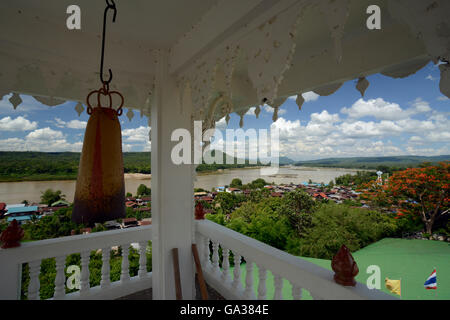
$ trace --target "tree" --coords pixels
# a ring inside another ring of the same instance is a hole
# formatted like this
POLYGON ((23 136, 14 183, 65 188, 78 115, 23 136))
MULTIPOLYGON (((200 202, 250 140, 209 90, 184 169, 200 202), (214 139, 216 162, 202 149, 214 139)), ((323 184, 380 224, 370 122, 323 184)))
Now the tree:
POLYGON ((41 203, 47 204, 49 207, 53 203, 60 200, 65 200, 65 195, 62 194, 61 190, 54 191, 53 189, 48 189, 44 192, 41 192, 41 203))
POLYGON ((260 189, 264 188, 264 186, 268 184, 264 179, 260 178, 257 179, 253 181, 248 185, 250 188, 251 189, 260 189))
POLYGON ((306 228, 310 227, 311 223, 311 215, 316 209, 318 205, 312 198, 309 194, 302 190, 296 190, 287 194, 286 194, 278 210, 279 213, 287 217, 291 225, 296 231, 299 236, 302 235, 306 228))
POLYGON ((137 196, 147 196, 151 194, 151 188, 148 187, 141 183, 137 189, 137 196))
POLYGON ((435 222, 449 212, 450 208, 450 198, 449 194, 450 182, 450 164, 444 162, 434 166, 429 164, 423 165, 419 168, 410 168, 403 171, 396 172, 392 175, 387 183, 381 186, 376 184, 375 182, 369 183, 369 187, 365 193, 365 196, 379 205, 383 205, 387 206, 391 205, 397 207, 398 217, 405 215, 419 216, 424 224, 427 233, 431 234, 435 222))
POLYGON ((235 188, 242 188, 242 180, 238 178, 234 178, 231 183, 230 186, 230 187, 235 188))

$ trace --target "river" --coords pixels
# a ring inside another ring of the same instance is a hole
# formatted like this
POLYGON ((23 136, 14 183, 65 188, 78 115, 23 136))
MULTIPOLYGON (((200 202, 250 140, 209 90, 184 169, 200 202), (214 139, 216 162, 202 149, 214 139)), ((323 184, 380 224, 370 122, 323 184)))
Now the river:
MULTIPOLYGON (((349 173, 355 174, 359 170, 353 169, 325 168, 289 167, 283 167, 279 169, 278 174, 269 176, 261 176, 260 169, 253 168, 237 169, 227 169, 212 173, 199 173, 195 182, 195 187, 210 190, 214 187, 228 185, 233 178, 240 178, 244 184, 252 181, 258 178, 262 178, 268 182, 273 182, 277 184, 287 183, 300 183, 310 180, 319 183, 327 183, 339 176, 349 173)), ((68 201, 73 201, 75 189, 75 181, 71 180, 63 181, 60 180, 56 181, 36 181, 14 182, 0 182, 0 202, 4 202, 8 204, 15 204, 27 199, 30 203, 35 202, 39 202, 41 193, 49 188, 62 191, 68 201)), ((128 174, 125 177, 125 183, 126 191, 135 194, 138 187, 142 183, 150 187, 151 182, 150 175, 128 174)))

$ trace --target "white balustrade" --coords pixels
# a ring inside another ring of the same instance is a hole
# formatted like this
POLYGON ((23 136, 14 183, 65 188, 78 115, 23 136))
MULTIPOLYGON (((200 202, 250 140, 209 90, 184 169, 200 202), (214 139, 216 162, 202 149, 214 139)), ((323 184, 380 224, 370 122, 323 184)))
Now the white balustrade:
POLYGON ((89 282, 89 269, 90 251, 84 251, 82 252, 81 253, 81 267, 80 288, 80 295, 82 296, 86 295, 90 287, 89 282))
POLYGON ((55 258, 56 266, 55 289, 53 299, 115 299, 139 291, 147 289, 152 287, 152 273, 146 270, 146 246, 152 235, 152 225, 125 229, 108 231, 79 235, 22 243, 20 247, 12 249, 0 249, 0 264, 5 272, 0 273, 0 299, 20 299, 21 270, 24 263, 28 263, 30 280, 25 294, 29 300, 40 300, 40 285, 39 280, 41 261, 48 258, 55 258), (81 272, 79 282, 81 290, 65 294, 65 265, 67 256, 78 252, 81 256, 81 272), (123 252, 121 281, 110 282, 110 251, 112 246, 122 245, 123 252), (90 288, 89 279, 89 262, 91 251, 102 250, 102 264, 100 285, 90 288), (129 272, 128 252, 130 243, 139 243, 139 270, 137 276, 130 277, 129 272))
POLYGON ((28 289, 28 300, 39 300, 40 283, 39 276, 40 272, 41 260, 37 260, 29 263, 29 273, 30 277, 28 289))
POLYGON ((64 255, 62 256, 56 257, 55 262, 56 260, 56 273, 55 282, 54 299, 58 299, 62 298, 65 294, 65 276, 64 272, 66 256, 64 255))
POLYGON ((139 262, 139 267, 138 276, 141 278, 145 277, 147 274, 147 259, 146 255, 147 241, 140 241, 139 244, 139 253, 140 257, 139 262))
POLYGON ((232 289, 235 290, 240 290, 242 289, 241 278, 241 266, 240 268, 241 260, 241 255, 240 255, 235 251, 231 251, 233 252, 234 260, 233 280, 232 285, 232 289))
POLYGON ((252 300, 255 299, 254 289, 253 280, 253 270, 254 270, 253 266, 253 262, 252 262, 248 260, 246 262, 246 280, 245 278, 246 283, 246 287, 244 293, 244 298, 248 300, 252 300))
MULTIPOLYGON (((266 281, 268 272, 273 273, 275 290, 273 298, 282 300, 283 278, 291 282, 293 299, 302 299, 302 288, 309 291, 314 299, 344 299, 353 300, 368 299, 375 300, 379 299, 388 300, 397 298, 379 291, 369 289, 363 284, 359 283, 354 287, 345 287, 338 284, 333 280, 333 272, 303 259, 292 255, 263 243, 208 220, 197 220, 196 225, 196 232, 197 236, 213 243, 212 268, 204 267, 204 274, 206 281, 226 299, 255 299, 253 279, 253 264, 258 265, 258 299, 267 299, 266 281), (232 251, 235 256, 235 264, 233 272, 234 278, 231 283, 222 280, 227 276, 227 265, 224 258, 228 254, 228 250, 232 251), (238 285, 240 281, 240 258, 245 259, 246 263, 245 289, 238 285), (224 272, 220 273, 218 252, 219 244, 223 249, 224 261, 223 266, 224 272)), ((209 245, 207 253, 204 249, 204 255, 209 257, 209 245)))
POLYGON ((266 287, 267 271, 264 265, 258 265, 258 271, 259 269, 258 275, 259 279, 258 288, 258 299, 261 300, 266 300, 266 287))
POLYGON ((229 249, 222 247, 222 254, 223 258, 222 263, 222 281, 224 282, 228 282, 230 281, 229 266, 230 268, 229 259, 229 249))
POLYGON ((274 288, 275 288, 273 300, 282 300, 283 298, 282 293, 283 283, 283 279, 282 277, 278 275, 274 275, 274 288))
POLYGON ((129 244, 124 244, 126 245, 122 245, 122 260, 121 273, 121 277, 120 279, 122 282, 129 281, 130 277, 129 272, 129 244))

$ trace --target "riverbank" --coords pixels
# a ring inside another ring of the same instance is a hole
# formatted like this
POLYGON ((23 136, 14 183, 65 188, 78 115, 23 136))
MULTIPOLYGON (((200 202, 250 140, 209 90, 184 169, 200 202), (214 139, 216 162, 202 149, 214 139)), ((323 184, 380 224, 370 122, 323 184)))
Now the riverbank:
MULTIPOLYGON (((283 184, 295 183, 298 184, 311 180, 318 183, 328 183, 338 177, 347 174, 353 174, 358 170, 322 168, 318 169, 314 168, 298 170, 287 167, 280 167, 278 174, 274 177, 262 176, 260 168, 254 168, 231 169, 226 169, 212 173, 198 172, 194 186, 196 188, 201 188, 205 190, 210 190, 219 186, 229 185, 234 178, 240 178, 244 184, 249 183, 259 178, 265 179, 268 183, 283 184)), ((31 203, 40 201, 41 193, 50 188, 54 190, 61 190, 67 200, 72 201, 74 195, 76 182, 76 176, 72 179, 46 180, 14 182, 15 181, 0 182, 0 202, 4 202, 8 204, 21 203, 24 199, 31 203)), ((131 173, 125 174, 125 191, 135 194, 140 184, 144 184, 148 187, 151 187, 151 174, 131 173)))

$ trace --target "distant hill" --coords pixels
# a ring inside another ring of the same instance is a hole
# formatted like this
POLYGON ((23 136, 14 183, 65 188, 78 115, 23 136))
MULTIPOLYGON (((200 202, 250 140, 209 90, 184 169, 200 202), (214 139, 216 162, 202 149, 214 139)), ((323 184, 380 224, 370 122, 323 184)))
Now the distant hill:
POLYGON ((330 158, 307 161, 300 161, 295 163, 295 166, 306 166, 329 167, 349 168, 370 169, 377 169, 380 167, 394 167, 399 168, 416 167, 424 162, 437 163, 443 161, 450 161, 450 155, 442 155, 438 156, 399 156, 377 157, 361 157, 339 158, 330 158))
POLYGON ((282 165, 292 165, 296 163, 297 162, 287 157, 282 156, 280 157, 279 158, 279 164, 282 165))

